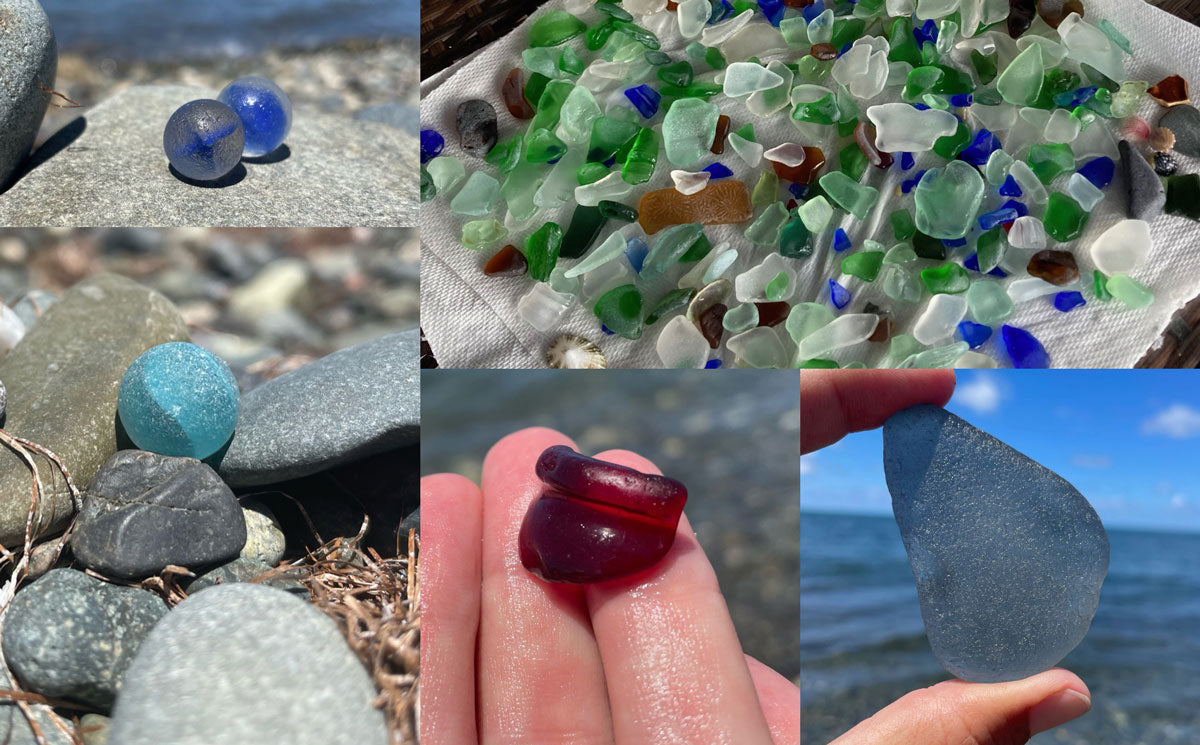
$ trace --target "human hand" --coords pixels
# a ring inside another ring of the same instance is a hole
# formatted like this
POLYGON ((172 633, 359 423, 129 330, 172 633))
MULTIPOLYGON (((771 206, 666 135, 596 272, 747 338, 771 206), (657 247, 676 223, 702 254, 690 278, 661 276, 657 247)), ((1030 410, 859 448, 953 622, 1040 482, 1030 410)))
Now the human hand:
MULTIPOLYGON (((484 462, 481 488, 463 477, 443 473, 422 479, 422 680, 421 741, 426 745, 565 745, 672 743, 791 745, 799 742, 800 693, 795 685, 742 651, 712 568, 684 516, 669 554, 651 570, 620 580, 583 586, 545 583, 527 572, 519 560, 517 537, 524 513, 543 488, 534 471, 535 460, 549 446, 574 443, 558 432, 534 427, 506 436, 491 449, 484 462)), ((661 473, 651 462, 631 452, 614 450, 595 457, 651 473, 661 473)))
MULTIPOLYGON (((835 745, 1020 745, 1033 735, 1079 717, 1091 708, 1090 692, 1081 679, 1067 670, 1053 669, 1023 680, 996 684, 981 684, 952 680, 909 693, 833 741, 835 745)), ((894 412, 923 402, 943 406, 953 393, 955 380, 953 371, 807 371, 801 375, 802 453, 830 445, 849 433, 881 426, 894 412)))

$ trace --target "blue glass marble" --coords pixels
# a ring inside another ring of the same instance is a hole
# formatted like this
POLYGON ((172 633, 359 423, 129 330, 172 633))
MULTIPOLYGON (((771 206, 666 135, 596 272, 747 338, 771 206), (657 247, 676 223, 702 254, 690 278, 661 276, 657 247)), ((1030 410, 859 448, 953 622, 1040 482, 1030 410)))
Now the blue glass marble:
POLYGON ((1001 335, 1006 349, 1014 367, 1018 369, 1041 369, 1050 367, 1050 357, 1040 342, 1028 331, 1009 325, 1003 325, 1001 329, 1001 335))
POLYGON ((118 392, 118 413, 121 423, 129 437, 138 448, 168 456, 183 456, 203 459, 215 453, 225 445, 233 434, 237 419, 239 395, 237 383, 225 362, 203 348, 187 342, 171 342, 152 347, 135 359, 123 375, 118 392))
POLYGON ((710 359, 705 365, 705 369, 716 369, 721 367, 722 363, 720 359, 710 359))
POLYGON ((835 230, 832 245, 834 251, 841 252, 851 248, 852 243, 845 231, 840 227, 835 230))
POLYGON ((445 143, 444 137, 438 132, 432 129, 422 129, 420 132, 420 162, 424 164, 443 153, 445 143))
POLYGON ((162 144, 170 163, 178 173, 187 178, 199 181, 212 181, 225 176, 237 166, 241 159, 245 142, 244 127, 238 116, 228 105, 212 99, 200 99, 183 105, 172 114, 165 127, 162 144))
POLYGON ((784 15, 785 6, 783 0, 758 0, 758 7, 772 25, 778 27, 784 15))
POLYGON ((961 159, 973 165, 982 167, 986 164, 992 152, 1001 148, 1001 144, 994 134, 985 129, 981 129, 975 136, 971 144, 962 150, 959 155, 961 159))
POLYGON ((954 94, 949 97, 949 102, 952 106, 959 107, 970 107, 973 103, 973 95, 969 93, 962 93, 958 94, 954 94))
POLYGON ((807 185, 791 182, 788 187, 788 190, 795 199, 802 199, 806 196, 808 189, 807 185))
POLYGON ((272 153, 283 143, 290 130, 292 122, 292 104, 287 94, 272 81, 262 77, 248 76, 236 80, 227 85, 218 96, 218 100, 230 106, 241 120, 245 131, 245 144, 243 154, 249 157, 256 157, 272 153))
POLYGON ((901 170, 906 171, 914 167, 915 163, 915 159, 912 153, 905 151, 900 154, 900 164, 901 170))
POLYGON ((803 8, 801 12, 806 22, 810 24, 826 9, 823 3, 813 3, 803 8))
POLYGON ((1028 215, 1028 209, 1026 205, 1014 199, 1010 199, 1001 205, 1001 209, 1012 209, 1016 210, 1018 217, 1028 215))
POLYGON ((851 301, 851 293, 833 279, 829 279, 828 282, 830 293, 830 299, 833 305, 839 310, 845 307, 851 301))
POLYGON ((925 404, 898 412, 883 427, 883 465, 893 509, 917 587, 926 633, 933 653, 945 669, 964 680, 988 683, 1022 679, 1055 666, 1085 637, 1098 605, 1109 562, 1109 541, 1098 515, 1081 493, 1059 475, 940 407, 925 404))
POLYGON ((941 239, 941 241, 946 248, 958 248, 966 245, 967 241, 965 237, 952 239, 941 239))
POLYGON ((1112 182, 1115 171, 1115 164, 1113 160, 1105 156, 1100 156, 1090 160, 1078 169, 1079 173, 1100 190, 1106 187, 1112 182))
POLYGON ((983 324, 979 324, 968 320, 964 320, 958 324, 958 330, 963 341, 966 341, 971 349, 977 349, 985 343, 991 338, 993 331, 991 327, 983 324))
POLYGON ((625 89, 625 95, 633 104, 644 118, 650 119, 657 113, 661 99, 661 95, 647 84, 625 89))
POLYGON ((1011 174, 1009 174, 998 190, 1000 195, 1008 197, 1017 197, 1022 196, 1023 192, 1019 185, 1011 174))
POLYGON ((1081 105, 1093 97, 1098 90, 1098 86, 1092 85, 1054 94, 1052 98, 1055 105, 1067 108, 1074 108, 1081 105))
POLYGON ((649 246, 639 237, 635 237, 627 239, 625 254, 631 266, 636 273, 640 274, 646 257, 649 251, 649 246))
POLYGON ((1081 292, 1077 291, 1058 292, 1054 297, 1053 301, 1055 306, 1059 311, 1068 312, 1075 308, 1086 304, 1085 299, 1081 292))
POLYGON ((977 219, 980 227, 984 231, 989 230, 1003 223, 1016 220, 1019 215, 1016 209, 1011 208, 999 208, 979 215, 977 219))
POLYGON ((710 180, 715 180, 729 177, 733 175, 733 172, 726 166, 718 162, 715 162, 702 169, 710 174, 710 180))

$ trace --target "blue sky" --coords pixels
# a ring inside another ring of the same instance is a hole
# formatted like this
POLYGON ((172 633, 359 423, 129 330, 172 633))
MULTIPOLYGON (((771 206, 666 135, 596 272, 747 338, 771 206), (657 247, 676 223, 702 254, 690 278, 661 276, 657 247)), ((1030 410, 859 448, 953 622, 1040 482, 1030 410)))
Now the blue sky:
MULTIPOLYGON (((1195 371, 998 371, 959 371, 957 390, 947 408, 1063 476, 1089 499, 1107 526, 1200 532, 1200 375, 1195 371)), ((802 458, 802 509, 814 511, 891 514, 891 505, 882 467, 882 438, 879 430, 851 435, 832 446, 802 458)))

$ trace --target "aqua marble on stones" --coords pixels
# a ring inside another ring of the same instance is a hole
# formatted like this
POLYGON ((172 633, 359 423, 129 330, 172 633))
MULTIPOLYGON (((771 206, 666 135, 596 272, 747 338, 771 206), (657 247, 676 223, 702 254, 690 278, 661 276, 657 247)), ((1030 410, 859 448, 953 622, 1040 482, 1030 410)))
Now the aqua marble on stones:
POLYGON ((138 448, 168 456, 182 456, 204 459, 220 450, 231 439, 237 420, 239 396, 237 384, 229 368, 223 360, 197 345, 186 342, 170 342, 152 347, 137 357, 124 373, 118 390, 118 415, 126 433, 138 448))
POLYGON ((254 76, 246 76, 231 82, 219 93, 217 100, 231 107, 242 122, 245 134, 243 156, 255 157, 270 154, 280 147, 290 130, 292 122, 292 104, 286 93, 270 79, 254 76))
POLYGON ((953 675, 972 682, 998 682, 1022 679, 1053 667, 1084 639, 1096 610, 1109 561, 1109 544, 1103 525, 1089 502, 1065 479, 999 440, 939 407, 921 404, 893 415, 884 425, 884 469, 894 511, 916 581, 925 628, 935 657, 953 675))
POLYGON ((226 104, 212 99, 199 99, 185 104, 175 111, 169 119, 164 130, 163 147, 170 163, 180 175, 196 181, 214 181, 230 173, 239 163, 243 154, 245 135, 243 124, 235 111, 226 104))

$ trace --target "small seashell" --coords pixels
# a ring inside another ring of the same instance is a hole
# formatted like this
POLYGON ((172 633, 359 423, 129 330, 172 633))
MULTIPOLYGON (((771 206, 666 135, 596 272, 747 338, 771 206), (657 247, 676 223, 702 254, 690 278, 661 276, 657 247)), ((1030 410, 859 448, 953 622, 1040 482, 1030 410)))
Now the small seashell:
POLYGON ((553 340, 547 348, 546 359, 549 367, 557 369, 607 369, 607 361, 601 349, 591 341, 581 336, 574 334, 563 334, 553 340))
POLYGON ((1144 141, 1149 137, 1151 129, 1148 123, 1140 117, 1133 116, 1127 118, 1122 122, 1121 127, 1122 136, 1127 140, 1136 141, 1144 141))
POLYGON ((1171 130, 1164 127, 1156 127, 1151 133, 1148 142, 1151 149, 1156 152, 1163 152, 1171 150, 1175 144, 1175 138, 1174 134, 1171 130))

